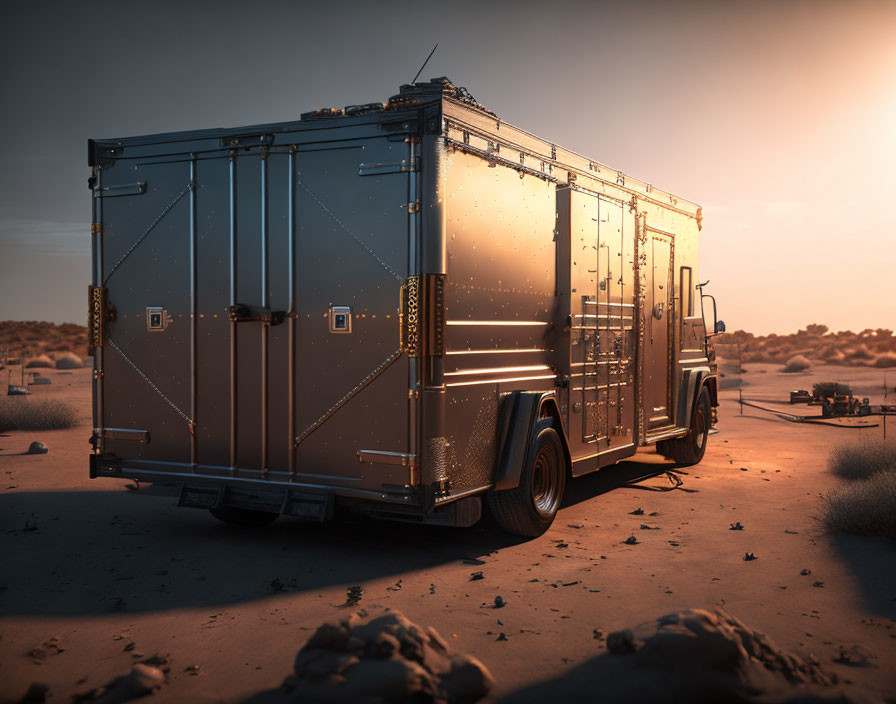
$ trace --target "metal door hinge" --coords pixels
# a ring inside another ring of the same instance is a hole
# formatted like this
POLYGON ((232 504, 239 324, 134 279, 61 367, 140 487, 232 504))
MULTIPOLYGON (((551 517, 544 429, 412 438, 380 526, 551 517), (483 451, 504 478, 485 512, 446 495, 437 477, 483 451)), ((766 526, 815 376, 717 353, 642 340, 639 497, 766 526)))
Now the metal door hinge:
POLYGON ((101 234, 102 230, 102 224, 100 223, 92 223, 91 228, 91 234, 101 234))
POLYGON ((402 205, 401 207, 406 207, 409 214, 414 214, 420 212, 420 205, 419 201, 414 201, 402 205))
POLYGON ((99 286, 89 286, 88 293, 88 351, 91 355, 94 350, 104 346, 106 335, 106 324, 109 318, 108 311, 107 291, 105 287, 99 286))

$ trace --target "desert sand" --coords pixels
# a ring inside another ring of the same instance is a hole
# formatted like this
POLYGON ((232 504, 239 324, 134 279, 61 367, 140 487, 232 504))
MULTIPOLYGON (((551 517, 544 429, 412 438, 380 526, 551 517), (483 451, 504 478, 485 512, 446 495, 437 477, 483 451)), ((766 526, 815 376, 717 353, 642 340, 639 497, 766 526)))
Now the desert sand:
MULTIPOLYGON (((842 680, 878 695, 896 696, 896 544, 883 538, 829 535, 820 524, 818 495, 838 483, 825 466, 831 445, 881 436, 882 428, 856 430, 794 424, 737 404, 738 391, 728 366, 718 428, 700 465, 676 473, 684 482, 677 488, 662 471, 670 466, 653 452, 572 482, 553 529, 534 541, 508 536, 487 522, 468 530, 350 521, 314 525, 282 518, 268 528, 251 531, 221 524, 201 510, 176 508, 170 490, 109 479, 87 479, 90 426, 90 370, 41 370, 53 383, 31 389, 35 398, 61 398, 76 405, 82 424, 69 430, 7 432, 0 440, 0 701, 19 701, 33 681, 49 685, 48 702, 63 702, 128 672, 134 663, 157 654, 168 656, 168 681, 149 701, 233 702, 272 699, 302 646, 320 624, 362 608, 372 617, 394 608, 422 627, 434 626, 453 649, 482 660, 497 681, 491 700, 561 674, 606 651, 606 634, 680 609, 720 607, 788 650, 812 655, 842 680), (858 646, 873 657, 864 665, 837 663, 841 646, 858 646), (23 455, 34 439, 47 443, 49 454, 23 455), (347 588, 363 589, 359 605, 346 606, 347 588), (507 604, 494 609, 497 595, 507 604)), ((860 367, 818 366, 800 374, 782 374, 779 364, 747 364, 742 395, 769 405, 818 380, 845 380, 875 403, 883 402, 882 371, 860 367)), ((896 419, 891 418, 887 436, 896 438, 896 419)))

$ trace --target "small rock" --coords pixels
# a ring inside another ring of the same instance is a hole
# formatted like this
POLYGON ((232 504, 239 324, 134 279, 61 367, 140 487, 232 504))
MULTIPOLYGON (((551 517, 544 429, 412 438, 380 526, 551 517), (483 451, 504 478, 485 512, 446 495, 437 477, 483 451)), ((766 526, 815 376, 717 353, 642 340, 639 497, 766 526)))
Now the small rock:
POLYGON ((604 633, 602 629, 596 628, 594 629, 593 630, 593 638, 598 640, 603 639, 605 634, 604 633))
POLYGON ((639 542, 635 536, 631 534, 631 536, 622 542, 625 544, 634 545, 639 543, 637 542, 639 542))
POLYGON ((743 530, 744 528, 742 524, 739 521, 731 524, 729 530, 743 530))
POLYGON ((646 524, 641 524, 640 527, 641 530, 657 530, 660 528, 658 527, 653 527, 646 524))
POLYGON ((804 569, 806 568, 802 569, 800 573, 802 576, 806 576, 811 574, 811 570, 809 569, 804 569))
POLYGON ((470 581, 475 581, 484 579, 484 576, 482 571, 476 571, 470 574, 470 581))
POLYGON ((644 515, 644 510, 640 507, 630 512, 629 515, 644 515))
POLYGON ((45 454, 49 452, 48 448, 43 442, 35 441, 30 444, 27 454, 31 455, 38 454, 45 454))
POLYGON ((813 587, 817 587, 822 588, 824 587, 824 582, 822 581, 816 581, 813 583, 813 587))
POLYGON ((750 561, 758 559, 752 552, 746 552, 743 558, 744 561, 750 561))
POLYGON ((865 647, 858 645, 850 645, 852 646, 841 645, 839 648, 839 654, 833 661, 843 664, 858 666, 864 666, 869 665, 871 659, 876 659, 875 655, 865 647))
POLYGON ((494 608, 503 608, 507 603, 502 596, 499 595, 494 598, 494 608))
POLYGON ((504 632, 500 632, 497 638, 496 637, 496 641, 506 641, 508 640, 504 632))

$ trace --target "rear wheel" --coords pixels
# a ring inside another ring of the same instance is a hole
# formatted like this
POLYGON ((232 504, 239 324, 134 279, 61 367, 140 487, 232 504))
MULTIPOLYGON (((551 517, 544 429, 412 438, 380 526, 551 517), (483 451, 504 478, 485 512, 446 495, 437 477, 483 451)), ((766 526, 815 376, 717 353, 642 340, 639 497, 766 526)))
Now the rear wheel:
POLYGON ((510 490, 490 492, 487 496, 488 504, 495 519, 502 528, 511 533, 528 537, 537 537, 547 531, 554 519, 561 503, 566 479, 566 465, 564 451, 558 434, 545 420, 536 425, 536 431, 527 456, 527 463, 521 474, 519 486, 510 490))
POLYGON ((216 518, 226 523, 247 527, 259 527, 267 525, 273 522, 278 517, 277 513, 265 511, 245 509, 224 506, 222 507, 209 509, 211 514, 216 518))
POLYGON ((704 456, 708 440, 708 432, 711 426, 711 407, 708 390, 704 387, 700 392, 692 416, 688 434, 683 437, 660 442, 657 447, 658 451, 666 457, 683 466, 698 464, 704 456))

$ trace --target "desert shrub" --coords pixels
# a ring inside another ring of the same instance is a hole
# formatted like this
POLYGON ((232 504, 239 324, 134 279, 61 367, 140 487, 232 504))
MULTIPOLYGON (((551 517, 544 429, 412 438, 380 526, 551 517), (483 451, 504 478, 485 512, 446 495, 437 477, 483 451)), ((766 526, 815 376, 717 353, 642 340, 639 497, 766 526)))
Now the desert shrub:
POLYGON ((814 397, 831 397, 837 395, 852 395, 853 392, 851 386, 837 382, 820 382, 813 384, 812 391, 814 397))
POLYGON ((74 407, 61 401, 50 399, 35 400, 20 396, 0 397, 0 431, 19 430, 45 430, 69 428, 77 424, 77 415, 74 407))
POLYGON ((27 359, 25 365, 26 368, 52 368, 55 366, 53 360, 46 355, 41 355, 27 359))
POLYGON ((57 369, 75 369, 83 367, 83 363, 80 357, 68 351, 65 352, 56 359, 55 365, 57 369))
POLYGON ((811 368, 811 361, 802 355, 795 355, 787 360, 786 364, 783 370, 784 372, 791 373, 805 371, 811 368))
POLYGON ((858 479, 866 479, 880 472, 888 472, 896 474, 896 443, 880 441, 867 441, 861 444, 848 444, 835 446, 830 453, 828 464, 830 471, 841 478, 853 480, 858 479))
POLYGON ((880 355, 875 361, 874 366, 878 368, 887 368, 896 367, 896 354, 892 353, 886 353, 880 355))
POLYGON ((862 535, 876 535, 896 539, 896 472, 892 471, 877 472, 869 478, 847 483, 822 496, 823 520, 828 529, 862 535))

